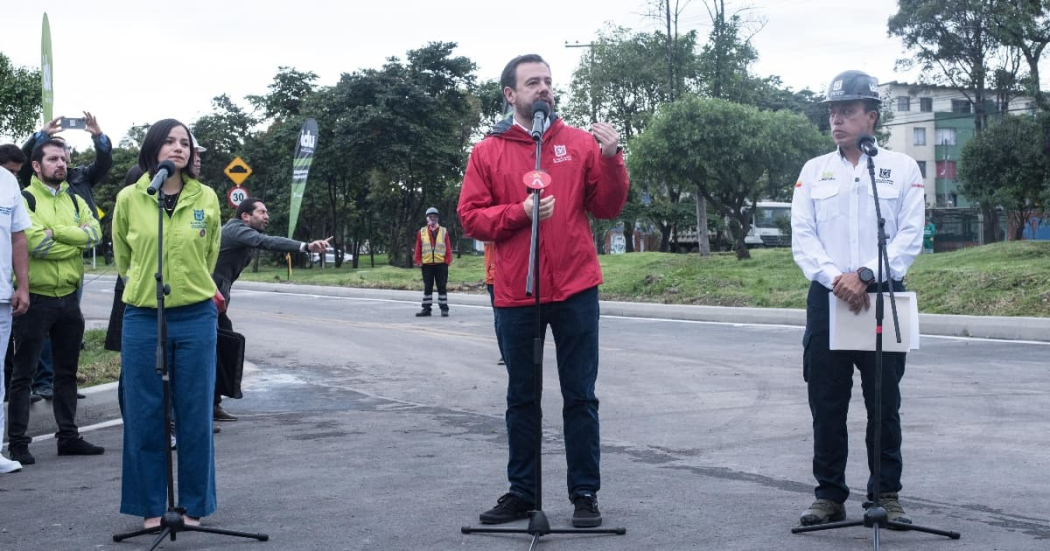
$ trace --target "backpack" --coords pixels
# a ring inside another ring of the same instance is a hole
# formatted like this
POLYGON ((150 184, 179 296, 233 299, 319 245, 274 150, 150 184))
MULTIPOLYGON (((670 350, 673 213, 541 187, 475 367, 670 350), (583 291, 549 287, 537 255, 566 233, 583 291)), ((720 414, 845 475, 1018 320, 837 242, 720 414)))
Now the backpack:
MULTIPOLYGON (((36 202, 36 197, 27 189, 23 189, 21 192, 27 203, 28 207, 31 212, 35 212, 36 202)), ((67 188, 66 190, 74 204, 75 212, 78 217, 80 213, 79 208, 79 203, 71 188, 67 188)))

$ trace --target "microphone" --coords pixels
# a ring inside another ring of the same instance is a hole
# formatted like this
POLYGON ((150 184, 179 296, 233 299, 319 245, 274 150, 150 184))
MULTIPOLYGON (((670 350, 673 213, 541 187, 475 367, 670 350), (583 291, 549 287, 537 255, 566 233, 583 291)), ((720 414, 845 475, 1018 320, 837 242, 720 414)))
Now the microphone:
POLYGON ((545 102, 541 100, 537 100, 533 105, 533 127, 531 133, 532 138, 536 141, 539 141, 544 131, 544 127, 550 111, 549 105, 545 102))
POLYGON ((878 149, 875 143, 875 137, 868 135, 861 135, 857 141, 857 146, 862 152, 870 157, 875 157, 878 153, 878 149))
POLYGON ((155 195, 161 187, 164 181, 176 170, 174 164, 169 160, 165 160, 159 164, 156 174, 147 189, 147 194, 151 195, 155 195))

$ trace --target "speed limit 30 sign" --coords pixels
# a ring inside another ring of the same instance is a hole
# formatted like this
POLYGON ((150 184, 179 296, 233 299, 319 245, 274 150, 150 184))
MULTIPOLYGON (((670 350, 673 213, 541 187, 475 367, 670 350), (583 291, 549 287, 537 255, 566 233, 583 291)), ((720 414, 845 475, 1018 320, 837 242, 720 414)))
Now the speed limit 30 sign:
POLYGON ((234 186, 229 189, 227 193, 227 198, 230 205, 235 209, 246 199, 250 196, 249 190, 247 188, 240 186, 234 186))

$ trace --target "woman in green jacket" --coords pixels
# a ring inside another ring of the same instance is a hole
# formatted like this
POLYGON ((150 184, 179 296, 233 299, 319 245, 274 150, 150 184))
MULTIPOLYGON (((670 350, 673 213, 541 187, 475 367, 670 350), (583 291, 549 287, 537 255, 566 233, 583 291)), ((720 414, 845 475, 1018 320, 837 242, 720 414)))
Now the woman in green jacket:
POLYGON ((214 391, 217 311, 212 299, 217 291, 211 277, 220 248, 220 210, 216 192, 196 180, 193 165, 194 155, 189 129, 179 121, 166 119, 151 125, 140 150, 139 165, 145 174, 134 184, 119 192, 114 210, 113 237, 114 257, 120 277, 125 278, 122 342, 122 371, 125 408, 121 513, 142 517, 146 528, 157 527, 167 508, 165 460, 169 441, 164 419, 162 380, 155 371, 157 303, 155 274, 157 270, 158 196, 146 192, 162 161, 171 161, 177 169, 164 180, 163 281, 172 289, 165 299, 167 330, 166 350, 178 444, 178 506, 186 509, 186 524, 194 525, 216 509, 216 499, 212 429, 212 396, 214 391))

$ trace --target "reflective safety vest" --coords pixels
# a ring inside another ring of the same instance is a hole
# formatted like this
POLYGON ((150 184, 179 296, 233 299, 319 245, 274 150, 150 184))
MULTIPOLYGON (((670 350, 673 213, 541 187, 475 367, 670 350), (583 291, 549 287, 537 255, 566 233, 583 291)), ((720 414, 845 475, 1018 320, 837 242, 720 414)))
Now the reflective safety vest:
POLYGON ((446 239, 447 231, 443 226, 439 226, 435 240, 432 244, 428 227, 425 226, 420 229, 421 253, 422 264, 443 264, 447 253, 446 246, 446 239))

